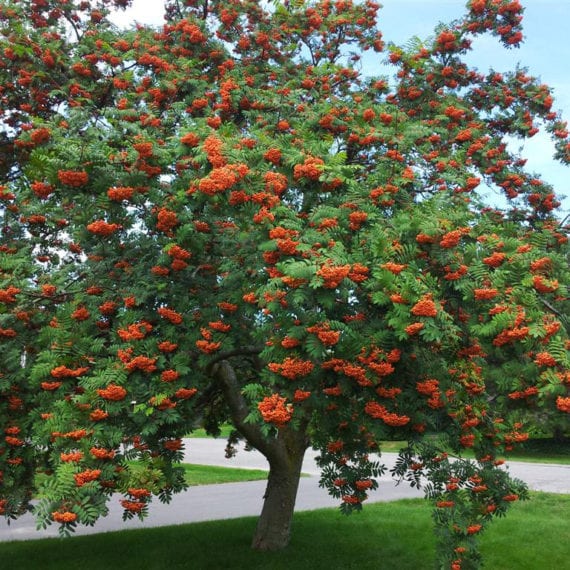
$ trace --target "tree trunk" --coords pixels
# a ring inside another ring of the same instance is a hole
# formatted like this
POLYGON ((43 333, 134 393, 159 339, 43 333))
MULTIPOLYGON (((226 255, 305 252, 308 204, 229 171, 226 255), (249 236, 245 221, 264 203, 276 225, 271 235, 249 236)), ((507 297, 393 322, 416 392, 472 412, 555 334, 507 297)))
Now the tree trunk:
POLYGON ((249 405, 243 396, 235 370, 226 359, 212 364, 211 373, 221 383, 226 401, 231 412, 233 423, 235 427, 250 445, 262 453, 269 462, 270 469, 262 510, 253 539, 252 548, 259 550, 279 550, 285 548, 289 543, 295 503, 304 455, 309 443, 307 432, 309 420, 305 417, 300 417, 294 427, 288 425, 280 427, 277 437, 266 436, 257 424, 246 421, 250 412, 249 405))
POLYGON ((566 434, 562 426, 555 426, 553 429, 553 438, 554 442, 558 444, 562 444, 567 443, 569 439, 566 434))
POLYGON ((284 454, 279 454, 278 458, 269 458, 270 468, 263 506, 257 525, 252 544, 253 549, 268 551, 273 551, 285 548, 289 543, 295 503, 297 494, 305 448, 295 446, 294 449, 286 449, 284 454))

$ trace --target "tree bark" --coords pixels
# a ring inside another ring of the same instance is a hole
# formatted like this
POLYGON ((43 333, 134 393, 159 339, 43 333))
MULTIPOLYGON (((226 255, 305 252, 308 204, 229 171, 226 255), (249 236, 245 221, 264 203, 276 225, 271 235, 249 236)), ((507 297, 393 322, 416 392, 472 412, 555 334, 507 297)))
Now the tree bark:
POLYGON ((553 429, 553 439, 557 444, 561 444, 566 443, 568 442, 570 438, 567 436, 564 430, 561 426, 555 426, 553 429))
POLYGON ((306 445, 296 445, 290 446, 284 445, 280 453, 277 453, 275 457, 268 457, 270 468, 263 506, 252 541, 252 548, 264 551, 270 551, 281 550, 289 544, 291 533, 294 510, 306 445))
POLYGON ((267 437, 256 424, 247 422, 249 407, 244 398, 234 369, 226 359, 213 364, 211 372, 221 383, 227 403, 231 413, 234 426, 245 438, 248 443, 262 453, 268 461, 270 469, 262 509, 252 543, 254 549, 267 551, 281 550, 289 544, 291 533, 292 521, 303 461, 308 444, 307 430, 308 422, 306 418, 300 420, 294 428, 288 425, 280 428, 276 437, 267 437))

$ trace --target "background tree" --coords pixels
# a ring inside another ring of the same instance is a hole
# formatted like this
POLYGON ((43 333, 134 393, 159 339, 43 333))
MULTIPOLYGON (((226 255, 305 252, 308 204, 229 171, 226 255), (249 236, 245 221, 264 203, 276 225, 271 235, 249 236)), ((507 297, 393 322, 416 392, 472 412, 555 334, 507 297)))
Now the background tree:
POLYGON ((180 468, 184 435, 200 424, 215 432, 221 422, 231 421, 238 437, 265 454, 270 466, 267 493, 252 545, 260 549, 279 549, 287 545, 303 456, 308 445, 319 449, 322 481, 347 512, 359 508, 385 468, 370 457, 384 439, 409 439, 393 474, 416 484, 425 476, 427 496, 434 501, 441 564, 457 569, 478 566, 476 538, 486 523, 527 492, 500 467, 500 456, 526 437, 523 412, 536 405, 567 420, 570 411, 568 353, 568 238, 556 214, 556 194, 508 146, 509 137, 527 138, 543 127, 553 134, 559 159, 569 161, 567 125, 553 111, 550 90, 523 70, 482 74, 461 61, 475 35, 490 33, 509 48, 521 42, 522 8, 518 1, 471 0, 463 19, 439 28, 432 40, 405 47, 385 46, 375 22, 378 5, 371 1, 278 2, 193 0, 167 2, 165 26, 117 31, 108 21, 108 11, 129 1, 58 2, 33 0, 0 2, 3 60, 0 64, 2 128, 0 342, 0 408, 4 438, 0 448, 0 511, 12 518, 28 509, 36 472, 45 472, 37 514, 41 525, 58 522, 64 532, 96 521, 115 492, 121 493, 125 517, 144 516, 153 495, 166 502, 185 486, 180 468), (395 79, 365 77, 360 69, 362 53, 370 60, 387 57, 396 70, 395 79), (479 188, 501 191, 505 200, 486 205, 479 188), (449 460, 469 447, 477 461, 449 460))

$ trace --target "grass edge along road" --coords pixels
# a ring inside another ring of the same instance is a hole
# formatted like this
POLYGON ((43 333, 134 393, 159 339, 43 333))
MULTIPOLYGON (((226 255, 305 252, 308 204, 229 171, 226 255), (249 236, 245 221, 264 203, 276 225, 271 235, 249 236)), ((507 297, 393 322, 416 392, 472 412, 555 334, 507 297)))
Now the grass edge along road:
MULTIPOLYGON (((267 479, 268 471, 259 469, 214 466, 198 464, 183 463, 179 465, 184 469, 186 483, 190 486, 198 486, 251 481, 263 480, 267 479)), ((47 477, 44 473, 38 476, 36 484, 39 488, 41 481, 47 477)))
MULTIPOLYGON (((269 553, 252 551, 249 546, 256 519, 251 517, 140 530, 132 530, 61 539, 49 539, 0 543, 0 557, 9 563, 10 570, 74 570, 80 561, 83 570, 115 569, 128 570, 171 570, 192 568, 198 570, 243 570, 298 570, 371 569, 396 568, 402 570, 434 567, 434 538, 432 529, 430 504, 421 499, 407 499, 388 503, 367 504, 363 512, 346 518, 332 508, 295 514, 292 544, 285 552, 269 553)), ((553 570, 567 567, 570 538, 570 495, 532 493, 532 500, 513 505, 507 517, 494 522, 482 537, 482 549, 487 567, 496 570, 553 570)))
POLYGON ((185 476, 187 484, 191 486, 218 484, 234 482, 241 482, 267 479, 268 471, 264 470, 202 465, 184 463, 181 465, 185 471, 185 476))

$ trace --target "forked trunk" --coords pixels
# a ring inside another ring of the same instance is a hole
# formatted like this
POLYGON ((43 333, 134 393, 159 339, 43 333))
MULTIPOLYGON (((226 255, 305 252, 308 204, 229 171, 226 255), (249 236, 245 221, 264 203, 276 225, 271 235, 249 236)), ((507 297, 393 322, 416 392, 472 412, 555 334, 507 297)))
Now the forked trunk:
POLYGON ((257 550, 272 551, 283 549, 289 544, 295 502, 299 484, 303 459, 305 451, 304 447, 293 450, 287 450, 286 456, 269 460, 270 468, 263 506, 252 542, 252 547, 257 550))

